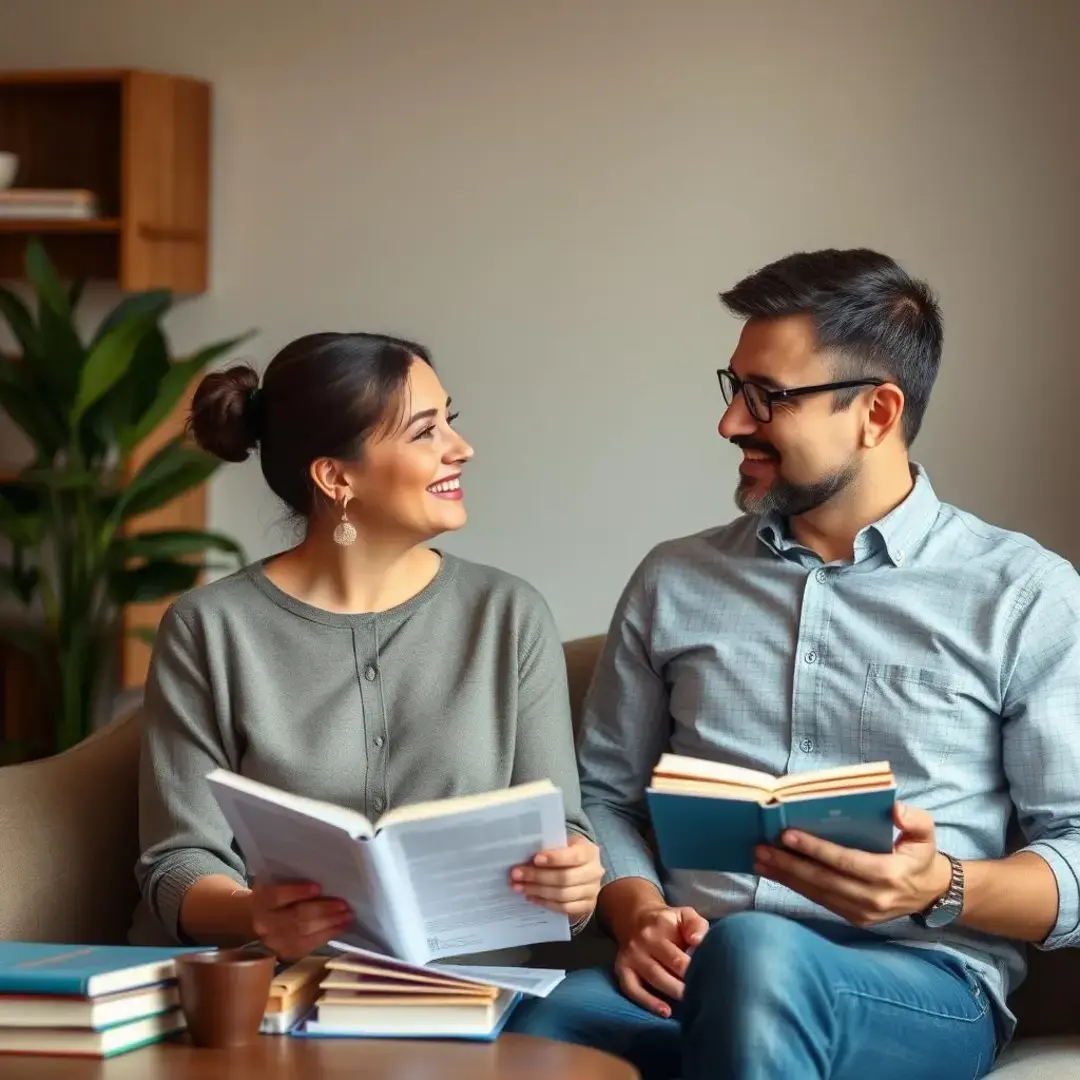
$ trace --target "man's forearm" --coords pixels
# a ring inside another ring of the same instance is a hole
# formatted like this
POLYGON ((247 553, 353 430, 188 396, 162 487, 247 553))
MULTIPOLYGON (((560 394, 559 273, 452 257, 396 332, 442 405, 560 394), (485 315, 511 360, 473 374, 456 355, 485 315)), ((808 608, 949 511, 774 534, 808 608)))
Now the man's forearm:
POLYGON ((597 909, 601 918, 611 931, 617 941, 621 944, 630 936, 633 926, 641 912, 651 907, 665 907, 667 903, 663 895, 651 881, 637 877, 625 877, 605 885, 598 896, 597 909))
POLYGON ((1058 891, 1055 876, 1046 861, 1033 851, 1020 851, 1008 857, 997 860, 964 860, 964 909, 959 921, 962 926, 995 936, 1031 942, 1043 942, 1058 920, 1058 891))

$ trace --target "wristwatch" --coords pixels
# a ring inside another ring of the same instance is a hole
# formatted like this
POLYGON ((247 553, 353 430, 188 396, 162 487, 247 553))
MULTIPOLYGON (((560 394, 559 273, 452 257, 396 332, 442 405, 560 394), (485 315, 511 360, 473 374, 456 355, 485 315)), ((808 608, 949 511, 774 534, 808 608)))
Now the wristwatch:
POLYGON ((946 892, 923 911, 914 913, 909 917, 923 928, 934 929, 945 927, 957 920, 963 911, 964 893, 964 873, 961 861, 946 853, 942 852, 951 865, 951 879, 946 892))

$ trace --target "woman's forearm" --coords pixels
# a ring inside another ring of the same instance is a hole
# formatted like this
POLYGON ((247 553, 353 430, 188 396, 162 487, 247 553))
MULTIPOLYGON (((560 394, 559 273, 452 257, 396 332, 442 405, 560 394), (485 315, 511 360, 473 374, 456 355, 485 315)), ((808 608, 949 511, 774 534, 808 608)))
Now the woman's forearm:
POLYGON ((181 929, 190 939, 199 944, 230 946, 244 944, 253 940, 251 892, 226 875, 209 875, 199 879, 185 892, 180 909, 179 918, 181 929))

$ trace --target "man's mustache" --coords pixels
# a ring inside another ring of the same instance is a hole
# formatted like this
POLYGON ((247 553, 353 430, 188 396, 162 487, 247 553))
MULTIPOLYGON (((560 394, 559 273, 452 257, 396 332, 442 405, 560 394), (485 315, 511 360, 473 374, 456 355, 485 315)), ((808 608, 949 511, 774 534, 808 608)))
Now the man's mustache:
POLYGON ((732 436, 730 442, 735 446, 745 451, 756 451, 767 455, 778 460, 780 456, 773 446, 762 440, 746 436, 732 436))

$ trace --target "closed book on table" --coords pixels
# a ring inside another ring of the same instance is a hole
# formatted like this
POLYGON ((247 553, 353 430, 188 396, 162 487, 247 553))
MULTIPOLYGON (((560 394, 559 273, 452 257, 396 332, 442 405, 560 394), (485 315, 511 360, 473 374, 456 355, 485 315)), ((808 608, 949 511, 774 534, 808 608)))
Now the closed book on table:
POLYGON ((204 948, 64 944, 0 941, 0 994, 31 995, 35 994, 92 997, 148 986, 175 978, 175 957, 186 952, 210 951, 204 948))

